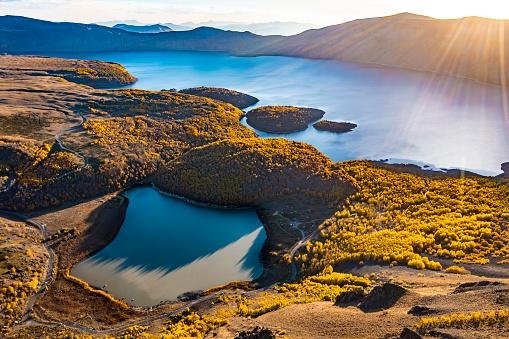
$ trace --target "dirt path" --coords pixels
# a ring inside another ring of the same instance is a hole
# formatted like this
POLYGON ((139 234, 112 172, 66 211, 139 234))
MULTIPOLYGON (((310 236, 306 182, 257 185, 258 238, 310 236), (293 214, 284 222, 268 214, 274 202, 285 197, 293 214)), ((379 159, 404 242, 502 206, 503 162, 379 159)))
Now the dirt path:
MULTIPOLYGON (((59 180, 72 174, 80 171, 88 166, 87 158, 82 154, 78 151, 68 147, 63 144, 61 138, 63 131, 55 135, 55 140, 59 147, 63 150, 74 154, 83 161, 83 165, 76 170, 72 170, 62 174, 54 179, 52 180, 59 180)), ((69 129, 82 127, 87 120, 87 119, 81 112, 77 111, 75 112, 81 117, 81 122, 77 125, 73 126, 69 129)))
POLYGON ((31 310, 39 296, 43 293, 48 285, 53 281, 54 277, 53 273, 55 265, 57 259, 56 255, 51 247, 48 242, 48 233, 47 229, 46 224, 38 222, 29 218, 29 217, 19 213, 7 211, 0 210, 0 215, 9 219, 13 219, 25 222, 27 224, 38 229, 43 237, 43 244, 47 251, 49 256, 48 265, 45 278, 41 284, 39 290, 33 295, 29 299, 25 307, 25 310, 22 318, 22 322, 26 321, 29 318, 31 310))

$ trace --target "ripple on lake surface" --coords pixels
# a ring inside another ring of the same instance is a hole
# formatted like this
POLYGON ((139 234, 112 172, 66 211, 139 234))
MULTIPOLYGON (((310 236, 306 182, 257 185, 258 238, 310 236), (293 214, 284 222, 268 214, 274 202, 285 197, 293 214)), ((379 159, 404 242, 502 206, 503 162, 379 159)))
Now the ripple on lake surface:
POLYGON ((115 239, 104 249, 92 257, 80 263, 73 268, 72 273, 94 286, 103 287, 116 297, 125 299, 135 305, 148 306, 155 305, 162 301, 173 300, 183 293, 191 291, 206 289, 232 281, 256 279, 264 271, 259 257, 267 235, 254 210, 236 210, 216 209, 192 205, 184 201, 166 196, 151 188, 135 188, 127 192, 129 203, 124 223, 115 239))

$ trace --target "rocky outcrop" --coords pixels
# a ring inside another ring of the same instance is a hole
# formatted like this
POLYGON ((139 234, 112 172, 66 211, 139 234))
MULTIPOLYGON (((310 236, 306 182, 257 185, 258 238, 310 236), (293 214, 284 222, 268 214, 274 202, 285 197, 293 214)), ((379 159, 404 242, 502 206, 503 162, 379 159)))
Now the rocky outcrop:
POLYGON ((343 307, 348 306, 355 306, 357 305, 364 299, 365 295, 362 291, 354 290, 353 291, 349 291, 341 294, 336 298, 335 305, 343 307))
POLYGON ((437 310, 427 307, 428 306, 414 305, 408 312, 408 314, 416 316, 423 316, 427 315, 436 314, 437 312, 437 310))
POLYGON ((365 312, 375 312, 390 308, 404 295, 408 292, 406 289, 398 285, 391 283, 386 283, 381 286, 376 286, 366 297, 359 305, 360 309, 365 312))
POLYGON ((423 339, 421 338, 423 337, 413 330, 408 328, 404 328, 400 335, 400 339, 423 339))
POLYGON ((240 332, 235 338, 236 339, 272 339, 276 338, 276 336, 270 329, 262 327, 256 326, 254 329, 240 332))
POLYGON ((456 287, 453 293, 462 293, 476 290, 494 287, 497 287, 503 285, 503 283, 495 281, 480 281, 476 282, 471 282, 463 283, 456 287))

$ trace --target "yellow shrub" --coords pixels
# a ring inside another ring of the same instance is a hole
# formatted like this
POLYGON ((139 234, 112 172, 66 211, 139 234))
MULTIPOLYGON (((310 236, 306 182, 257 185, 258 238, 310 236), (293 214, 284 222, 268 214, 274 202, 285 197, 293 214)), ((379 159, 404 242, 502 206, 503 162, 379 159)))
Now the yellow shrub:
POLYGON ((470 274, 471 272, 464 268, 465 267, 455 266, 449 266, 445 271, 446 273, 459 274, 470 274))
POLYGON ((500 309, 502 310, 482 311, 476 311, 465 313, 455 313, 443 316, 429 317, 422 318, 417 327, 422 331, 432 328, 462 328, 477 327, 485 325, 492 326, 505 324, 509 324, 509 309, 500 309))

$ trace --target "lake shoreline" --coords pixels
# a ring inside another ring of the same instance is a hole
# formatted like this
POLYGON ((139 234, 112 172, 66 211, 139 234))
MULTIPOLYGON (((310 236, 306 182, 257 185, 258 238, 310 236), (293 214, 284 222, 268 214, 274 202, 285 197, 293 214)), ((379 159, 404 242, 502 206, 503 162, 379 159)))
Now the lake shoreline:
POLYGON ((333 121, 354 121, 360 126, 351 134, 320 133, 310 128, 295 133, 270 135, 253 127, 244 120, 243 125, 255 131, 261 137, 281 137, 310 144, 335 161, 390 158, 413 159, 446 168, 478 169, 499 174, 499 164, 506 161, 503 150, 508 148, 505 139, 491 137, 505 134, 500 122, 504 121, 499 86, 493 85, 449 75, 435 76, 426 72, 329 60, 317 60, 282 56, 246 57, 232 57, 229 53, 184 51, 162 52, 49 53, 49 55, 89 59, 111 60, 125 65, 139 80, 132 88, 155 90, 171 87, 182 89, 205 85, 233 89, 252 94, 260 99, 260 105, 289 105, 318 108, 327 112, 324 118, 333 121), (471 116, 476 119, 487 115, 479 114, 483 106, 489 108, 490 119, 483 118, 476 124, 469 123, 465 117, 471 116), (458 88, 459 95, 452 98, 440 94, 443 86, 458 88), (250 73, 254 77, 241 82, 231 75, 240 69, 250 73), (278 70, 283 63, 295 71, 289 76, 281 77, 278 70), (459 130, 473 132, 477 137, 464 140, 459 130), (198 68, 197 72, 189 72, 205 60, 209 66, 203 69, 198 68), (441 126, 459 123, 456 130, 443 130, 441 126), (311 89, 301 84, 316 82, 318 78, 319 83, 311 89), (163 74, 173 74, 170 87, 163 74), (266 87, 267 83, 276 83, 271 87, 266 87), (330 92, 336 95, 324 95, 330 92))
MULTIPOLYGON (((270 286, 259 281, 265 277, 270 270, 267 259, 269 246, 269 233, 268 228, 260 216, 258 209, 254 207, 223 206, 205 203, 193 200, 186 197, 163 191, 153 184, 134 184, 116 193, 115 197, 120 198, 123 202, 114 210, 107 211, 110 213, 101 215, 105 220, 96 220, 90 228, 91 231, 99 229, 103 229, 101 241, 96 242, 95 246, 89 245, 85 245, 90 251, 83 256, 76 257, 73 263, 68 266, 71 270, 71 274, 76 277, 85 281, 95 288, 103 290, 99 284, 95 284, 87 279, 73 273, 73 271, 78 265, 91 258, 110 245, 116 238, 121 229, 124 225, 130 200, 126 193, 131 190, 139 188, 148 188, 167 198, 172 198, 193 206, 221 210, 253 210, 265 235, 265 239, 258 254, 259 265, 261 270, 256 274, 255 278, 247 280, 234 280, 228 281, 223 284, 216 284, 212 285, 208 288, 203 289, 204 294, 209 289, 221 288, 224 285, 226 289, 230 284, 240 282, 246 286, 249 290, 261 287, 270 286), (114 218, 115 222, 105 222, 106 219, 110 221, 114 218), (99 227, 100 223, 107 227, 99 227)), ((126 298, 117 297, 113 292, 114 297, 127 302, 132 309, 140 311, 153 309, 161 306, 178 304, 183 301, 178 297, 164 300, 158 304, 144 306, 129 303, 126 298)), ((190 290, 185 293, 190 293, 194 290, 190 290)))

